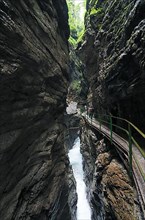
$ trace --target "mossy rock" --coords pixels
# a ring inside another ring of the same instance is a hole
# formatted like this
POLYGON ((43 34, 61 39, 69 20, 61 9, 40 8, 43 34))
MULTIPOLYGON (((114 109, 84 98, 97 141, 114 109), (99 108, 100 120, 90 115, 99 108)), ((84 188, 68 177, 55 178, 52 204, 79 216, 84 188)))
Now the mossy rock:
POLYGON ((90 16, 100 14, 102 14, 103 10, 103 8, 96 8, 98 9, 92 8, 90 14, 90 16))

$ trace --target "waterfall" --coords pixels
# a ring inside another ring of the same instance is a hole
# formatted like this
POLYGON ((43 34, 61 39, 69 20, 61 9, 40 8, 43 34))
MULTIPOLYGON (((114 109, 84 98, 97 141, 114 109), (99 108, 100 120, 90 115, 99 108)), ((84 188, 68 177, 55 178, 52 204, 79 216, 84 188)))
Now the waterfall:
POLYGON ((91 210, 90 206, 86 197, 86 187, 85 183, 83 179, 83 173, 82 160, 82 156, 80 152, 80 138, 77 138, 74 143, 74 144, 73 148, 69 151, 69 155, 70 163, 72 166, 73 171, 75 179, 76 179, 77 187, 76 186, 77 190, 78 199, 77 206, 77 220, 91 220, 91 210))

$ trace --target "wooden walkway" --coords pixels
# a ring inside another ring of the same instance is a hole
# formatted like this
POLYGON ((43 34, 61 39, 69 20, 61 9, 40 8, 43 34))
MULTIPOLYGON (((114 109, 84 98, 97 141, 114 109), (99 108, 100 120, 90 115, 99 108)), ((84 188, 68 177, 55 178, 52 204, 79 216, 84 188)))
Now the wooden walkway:
MULTIPOLYGON (((132 166, 133 178, 135 183, 139 198, 141 206, 143 211, 144 217, 145 219, 145 160, 142 155, 138 149, 135 145, 132 145, 132 166)), ((128 159, 129 149, 128 145, 128 141, 127 141, 114 132, 112 132, 112 142, 115 146, 118 152, 126 167, 128 167, 128 163, 127 165, 126 162, 128 159), (122 158, 122 153, 125 156, 123 157, 122 158)), ((106 138, 110 140, 110 129, 104 125, 99 126, 101 125, 100 124, 97 120, 93 119, 92 120, 85 114, 81 115, 84 117, 86 122, 91 126, 97 130, 105 136, 106 136, 106 138)))

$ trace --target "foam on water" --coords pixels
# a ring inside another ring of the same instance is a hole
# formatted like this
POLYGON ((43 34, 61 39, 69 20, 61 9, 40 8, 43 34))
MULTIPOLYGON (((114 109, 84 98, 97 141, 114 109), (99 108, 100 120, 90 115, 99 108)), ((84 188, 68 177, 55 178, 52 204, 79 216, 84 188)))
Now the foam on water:
POLYGON ((82 160, 82 156, 80 152, 80 140, 81 139, 77 138, 72 149, 69 152, 69 156, 70 162, 72 166, 73 171, 75 179, 76 179, 77 187, 78 200, 77 205, 77 219, 80 220, 91 220, 91 210, 88 201, 86 197, 86 187, 85 183, 83 179, 83 173, 82 160))

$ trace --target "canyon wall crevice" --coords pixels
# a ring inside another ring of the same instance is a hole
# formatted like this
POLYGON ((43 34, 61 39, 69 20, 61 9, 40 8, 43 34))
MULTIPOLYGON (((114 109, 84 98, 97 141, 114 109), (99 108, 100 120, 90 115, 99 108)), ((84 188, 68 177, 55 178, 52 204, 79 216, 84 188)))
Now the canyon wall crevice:
MULTIPOLYGON (((145 129, 145 119, 144 115, 145 105, 145 98, 143 94, 145 93, 145 17, 145 0, 131 0, 127 1, 121 0, 87 0, 87 10, 85 18, 85 31, 81 42, 77 48, 77 52, 86 67, 85 75, 89 85, 89 90, 86 105, 94 107, 94 115, 99 121, 99 118, 106 119, 102 114, 112 115, 126 119, 130 121, 140 128, 144 133, 145 129)), ((118 154, 113 152, 111 148, 109 149, 110 144, 105 142, 106 148, 101 140, 105 138, 100 136, 93 131, 84 123, 82 131, 82 151, 84 158, 84 167, 86 171, 86 181, 88 185, 88 193, 94 208, 94 219, 98 217, 101 219, 142 219, 140 212, 136 205, 138 201, 134 187, 132 187, 127 173, 123 166, 118 154), (125 207, 124 212, 121 207, 125 207), (95 209, 97 210, 95 214, 95 209)), ((144 140, 132 128, 132 135, 144 149, 144 140)), ((112 122, 127 129, 127 125, 115 118, 112 122)), ((123 132, 113 126, 113 130, 126 138, 123 132)))
POLYGON ((144 75, 145 71, 145 55, 144 51, 145 45, 145 4, 144 0, 129 0, 131 1, 116 0, 109 1, 105 0, 101 1, 93 1, 87 0, 87 10, 85 22, 86 30, 83 43, 79 48, 80 54, 86 65, 87 71, 86 77, 87 76, 90 86, 90 94, 92 94, 92 98, 93 104, 97 112, 102 113, 107 113, 111 112, 112 114, 116 111, 116 115, 126 118, 130 120, 142 129, 145 130, 144 112, 145 107, 144 105, 145 101, 143 95, 145 91, 145 79, 144 75))
POLYGON ((58 1, 53 0, 47 1, 36 0, 18 1, 1 0, 0 3, 0 24, 1 28, 0 37, 0 112, 1 119, 0 124, 0 219, 6 220, 19 219, 70 219, 74 213, 72 209, 76 201, 71 198, 75 188, 64 143, 64 136, 65 130, 63 113, 66 107, 65 101, 67 93, 68 83, 68 49, 67 42, 69 34, 68 19, 66 1, 58 1))

